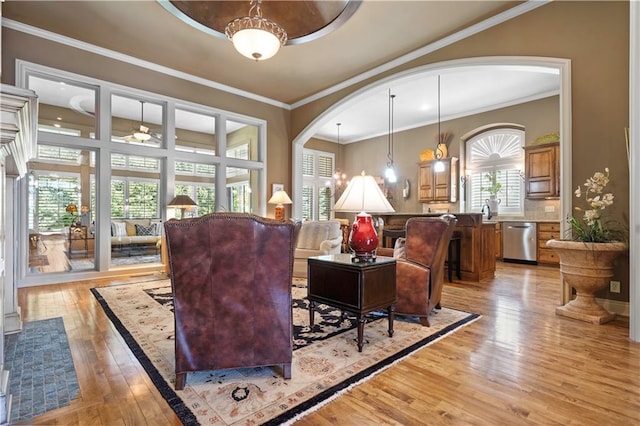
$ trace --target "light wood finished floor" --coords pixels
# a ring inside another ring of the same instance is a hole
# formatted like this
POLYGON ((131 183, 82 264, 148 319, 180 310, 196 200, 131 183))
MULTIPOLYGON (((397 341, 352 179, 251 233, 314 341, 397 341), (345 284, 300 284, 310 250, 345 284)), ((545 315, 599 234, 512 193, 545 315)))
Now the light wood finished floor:
MULTIPOLYGON (((442 305, 483 314, 480 320, 418 352, 299 421, 299 425, 435 425, 439 424, 510 425, 518 424, 599 425, 640 425, 640 345, 628 340, 628 320, 621 319, 599 326, 554 316, 554 309, 560 299, 558 268, 505 264, 499 262, 496 279, 478 284, 459 282, 445 286, 442 305)), ((36 418, 29 424, 92 425, 172 425, 180 422, 158 392, 90 292, 88 288, 138 280, 138 278, 79 282, 23 289, 18 292, 25 322, 62 315, 68 335, 82 395, 69 406, 36 418)))

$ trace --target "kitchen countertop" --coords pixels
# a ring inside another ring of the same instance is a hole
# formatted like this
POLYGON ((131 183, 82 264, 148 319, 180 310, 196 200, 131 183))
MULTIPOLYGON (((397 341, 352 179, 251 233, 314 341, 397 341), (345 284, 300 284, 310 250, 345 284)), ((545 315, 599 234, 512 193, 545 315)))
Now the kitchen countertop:
POLYGON ((546 223, 559 223, 561 219, 526 219, 518 218, 520 219, 506 218, 493 218, 490 220, 483 219, 483 223, 494 223, 511 222, 525 222, 546 223))

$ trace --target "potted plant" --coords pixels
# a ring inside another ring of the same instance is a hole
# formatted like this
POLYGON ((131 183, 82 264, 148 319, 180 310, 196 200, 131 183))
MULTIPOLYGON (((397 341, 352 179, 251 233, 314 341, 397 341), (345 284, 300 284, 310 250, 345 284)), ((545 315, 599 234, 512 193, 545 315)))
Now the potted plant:
POLYGON ((589 208, 574 207, 576 211, 582 212, 582 217, 569 217, 571 240, 549 240, 546 245, 556 251, 560 258, 560 268, 562 279, 576 290, 576 298, 565 305, 556 308, 556 314, 597 324, 602 324, 611 320, 615 317, 595 301, 595 293, 607 287, 613 275, 613 261, 627 249, 625 232, 620 229, 614 221, 604 221, 603 211, 614 203, 613 193, 602 193, 609 182, 609 169, 605 167, 604 172, 597 172, 583 184, 584 190, 579 186, 574 193, 577 199, 583 197, 589 208))
POLYGON ((485 173, 483 178, 489 182, 489 186, 485 187, 481 187, 481 191, 487 191, 490 195, 486 202, 489 206, 493 215, 498 215, 498 207, 501 201, 501 200, 497 198, 497 194, 502 190, 502 183, 498 182, 498 177, 499 171, 494 170, 494 171, 485 173))

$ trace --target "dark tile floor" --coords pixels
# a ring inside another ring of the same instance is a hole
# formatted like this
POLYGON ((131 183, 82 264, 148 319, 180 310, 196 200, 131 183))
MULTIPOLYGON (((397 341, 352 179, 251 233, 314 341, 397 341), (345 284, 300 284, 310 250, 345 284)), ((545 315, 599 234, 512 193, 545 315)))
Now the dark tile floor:
POLYGON ((21 332, 5 336, 5 367, 10 373, 9 391, 12 396, 11 422, 23 421, 51 410, 68 405, 70 401, 78 397, 79 387, 62 318, 58 317, 50 319, 25 323, 21 332))

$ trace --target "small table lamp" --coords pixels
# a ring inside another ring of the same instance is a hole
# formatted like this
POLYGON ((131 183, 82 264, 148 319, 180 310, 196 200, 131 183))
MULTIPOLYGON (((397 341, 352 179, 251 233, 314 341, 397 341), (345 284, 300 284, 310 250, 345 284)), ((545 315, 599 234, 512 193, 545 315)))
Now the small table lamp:
POLYGON ((270 204, 276 204, 275 211, 275 220, 285 220, 285 209, 283 204, 292 204, 292 201, 284 190, 277 190, 272 196, 268 202, 270 204))
POLYGON ((185 195, 177 195, 174 199, 169 202, 168 207, 180 208, 181 214, 180 218, 183 219, 184 215, 185 209, 197 205, 189 196, 185 195))
POLYGON ((341 196, 335 204, 334 211, 339 212, 358 212, 349 236, 349 246, 355 254, 354 262, 369 262, 374 261, 379 240, 370 214, 365 212, 387 213, 395 211, 372 176, 365 176, 364 170, 360 176, 354 176, 341 196))

